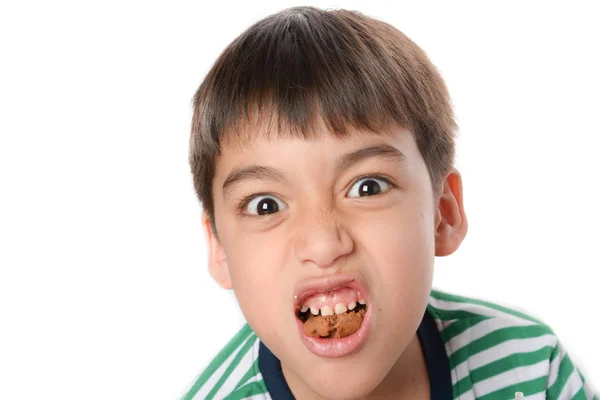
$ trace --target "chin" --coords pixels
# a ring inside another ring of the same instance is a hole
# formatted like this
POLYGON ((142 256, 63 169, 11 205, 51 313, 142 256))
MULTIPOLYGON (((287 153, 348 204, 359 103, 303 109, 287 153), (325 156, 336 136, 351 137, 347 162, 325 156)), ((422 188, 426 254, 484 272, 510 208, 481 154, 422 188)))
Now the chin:
POLYGON ((347 364, 343 365, 329 365, 310 369, 304 380, 309 387, 323 397, 332 400, 341 400, 360 399, 365 397, 374 391, 382 381, 386 374, 377 368, 373 368, 374 362, 364 362, 358 365, 347 364))
POLYGON ((373 378, 366 377, 366 379, 358 380, 350 379, 346 378, 331 382, 327 382, 319 383, 318 387, 312 387, 312 390, 316 392, 326 399, 335 400, 348 400, 361 399, 367 396, 376 389, 379 382, 373 382, 373 378))

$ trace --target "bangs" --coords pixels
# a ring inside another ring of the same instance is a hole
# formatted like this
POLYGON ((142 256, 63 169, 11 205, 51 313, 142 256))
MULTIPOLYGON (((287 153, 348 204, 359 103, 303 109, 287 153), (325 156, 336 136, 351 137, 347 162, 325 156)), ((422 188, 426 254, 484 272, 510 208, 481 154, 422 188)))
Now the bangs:
MULTIPOLYGON (((412 109, 418 93, 402 75, 401 64, 389 57, 392 52, 381 36, 385 32, 361 21, 360 17, 351 12, 324 13, 301 7, 284 11, 275 17, 267 18, 253 25, 225 50, 196 96, 197 108, 203 114, 200 128, 216 147, 225 140, 242 141, 251 140, 259 131, 268 136, 287 135, 309 139, 318 134, 321 119, 329 132, 340 138, 353 129, 382 134, 388 126, 395 125, 412 130, 411 119, 419 110, 412 109)), ((401 63, 414 65, 417 61, 409 57, 401 63)))

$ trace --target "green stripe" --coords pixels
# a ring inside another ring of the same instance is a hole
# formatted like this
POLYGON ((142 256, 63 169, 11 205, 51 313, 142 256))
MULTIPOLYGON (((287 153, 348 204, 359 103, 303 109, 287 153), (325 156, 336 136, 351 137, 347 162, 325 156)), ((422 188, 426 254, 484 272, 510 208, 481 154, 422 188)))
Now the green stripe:
POLYGON ((437 308, 431 305, 428 305, 428 309, 432 315, 438 319, 445 321, 460 319, 465 319, 487 317, 489 317, 481 314, 477 314, 469 311, 463 310, 445 310, 437 308))
POLYGON ((588 400, 586 395, 584 387, 582 386, 578 392, 570 399, 572 400, 588 400))
POLYGON ((477 299, 461 296, 454 295, 442 292, 435 290, 431 290, 431 296, 437 299, 442 300, 461 303, 469 303, 483 306, 500 311, 519 317, 524 319, 543 324, 543 322, 529 315, 523 313, 516 310, 501 306, 500 305, 477 299))
POLYGON ((450 365, 455 366, 459 365, 473 355, 509 340, 516 339, 522 339, 538 337, 551 332, 547 326, 543 325, 528 326, 508 327, 499 329, 469 343, 455 352, 449 357, 450 365))
POLYGON ((221 351, 217 355, 203 372, 188 392, 181 400, 192 400, 202 386, 222 364, 226 360, 233 354, 234 350, 238 348, 247 338, 252 332, 248 324, 245 324, 239 331, 221 351))
MULTIPOLYGON (((578 370, 579 375, 581 379, 584 391, 585 391, 585 378, 582 373, 578 370)), ((591 400, 598 400, 598 397, 594 394, 592 393, 593 396, 591 400)), ((591 388, 587 388, 590 390, 591 392, 591 388)))
POLYGON ((568 379, 571 374, 574 370, 574 367, 569 357, 565 354, 559 366, 558 375, 556 380, 552 386, 548 390, 548 397, 553 398, 558 398, 568 379))
POLYGON ((460 398, 465 392, 467 392, 472 389, 473 386, 472 383, 467 380, 471 378, 468 374, 466 377, 457 382, 452 386, 453 396, 454 399, 460 398))
MULTIPOLYGON (((457 390, 458 394, 462 394, 472 389, 473 385, 484 380, 513 369, 531 365, 547 360, 553 348, 549 345, 538 350, 524 353, 516 353, 482 366, 471 371, 469 375, 457 382, 457 390)), ((545 384, 538 390, 541 391, 547 389, 545 384)))
POLYGON ((447 328, 440 332, 443 342, 446 343, 455 337, 472 327, 482 322, 491 318, 492 317, 476 317, 466 320, 461 320, 457 321, 451 325, 447 328))
POLYGON ((559 356, 560 352, 559 346, 557 345, 554 349, 550 357, 549 362, 552 363, 554 359, 558 356, 559 356))
POLYGON ((521 392, 528 396, 545 391, 547 376, 543 376, 532 380, 517 383, 503 388, 480 397, 478 395, 477 400, 486 400, 509 399, 514 399, 516 392, 521 392))
POLYGON ((238 367, 241 360, 247 353, 257 339, 257 335, 251 335, 247 340, 240 350, 236 355, 223 374, 219 379, 215 385, 206 397, 205 400, 211 400, 222 386, 224 382, 228 379, 232 372, 238 367))
POLYGON ((224 400, 241 400, 251 396, 267 393, 268 391, 263 381, 258 381, 256 382, 252 382, 241 387, 233 392, 227 396, 224 400))
POLYGON ((258 357, 255 361, 244 375, 237 384, 235 388, 236 389, 237 389, 243 385, 249 379, 257 374, 259 370, 258 367, 258 357))

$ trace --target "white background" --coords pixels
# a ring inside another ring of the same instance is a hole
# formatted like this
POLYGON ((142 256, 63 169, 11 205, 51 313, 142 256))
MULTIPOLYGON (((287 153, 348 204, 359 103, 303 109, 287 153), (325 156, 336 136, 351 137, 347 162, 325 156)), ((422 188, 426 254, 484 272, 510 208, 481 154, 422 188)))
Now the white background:
POLYGON ((446 291, 519 306, 551 325, 593 387, 600 388, 599 302, 599 196, 600 26, 593 2, 423 2, 213 2, 105 1, 101 2, 26 1, 0 5, 0 399, 175 399, 182 395, 209 361, 243 323, 232 294, 218 288, 208 276, 199 205, 193 192, 187 157, 192 95, 223 48, 253 22, 291 5, 351 8, 392 23, 425 49, 448 83, 460 127, 457 165, 463 174, 465 205, 471 229, 462 247, 453 255, 436 261, 435 287, 446 291))

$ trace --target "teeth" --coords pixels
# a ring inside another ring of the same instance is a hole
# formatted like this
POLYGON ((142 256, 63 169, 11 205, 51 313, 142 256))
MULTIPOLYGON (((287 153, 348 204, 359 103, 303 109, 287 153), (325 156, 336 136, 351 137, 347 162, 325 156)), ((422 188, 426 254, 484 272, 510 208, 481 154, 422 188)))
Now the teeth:
POLYGON ((346 306, 342 303, 337 303, 335 306, 335 314, 341 314, 346 312, 347 310, 346 306))
POLYGON ((323 316, 327 316, 335 314, 332 308, 328 306, 325 306, 320 309, 322 317, 323 316))
POLYGON ((309 309, 311 313, 316 316, 320 315, 325 316, 330 316, 336 314, 342 314, 350 310, 354 310, 358 304, 365 305, 366 303, 365 298, 361 298, 357 301, 352 301, 347 305, 340 302, 335 304, 333 308, 329 306, 324 306, 320 309, 313 306, 303 305, 300 310, 301 313, 306 313, 309 309))

